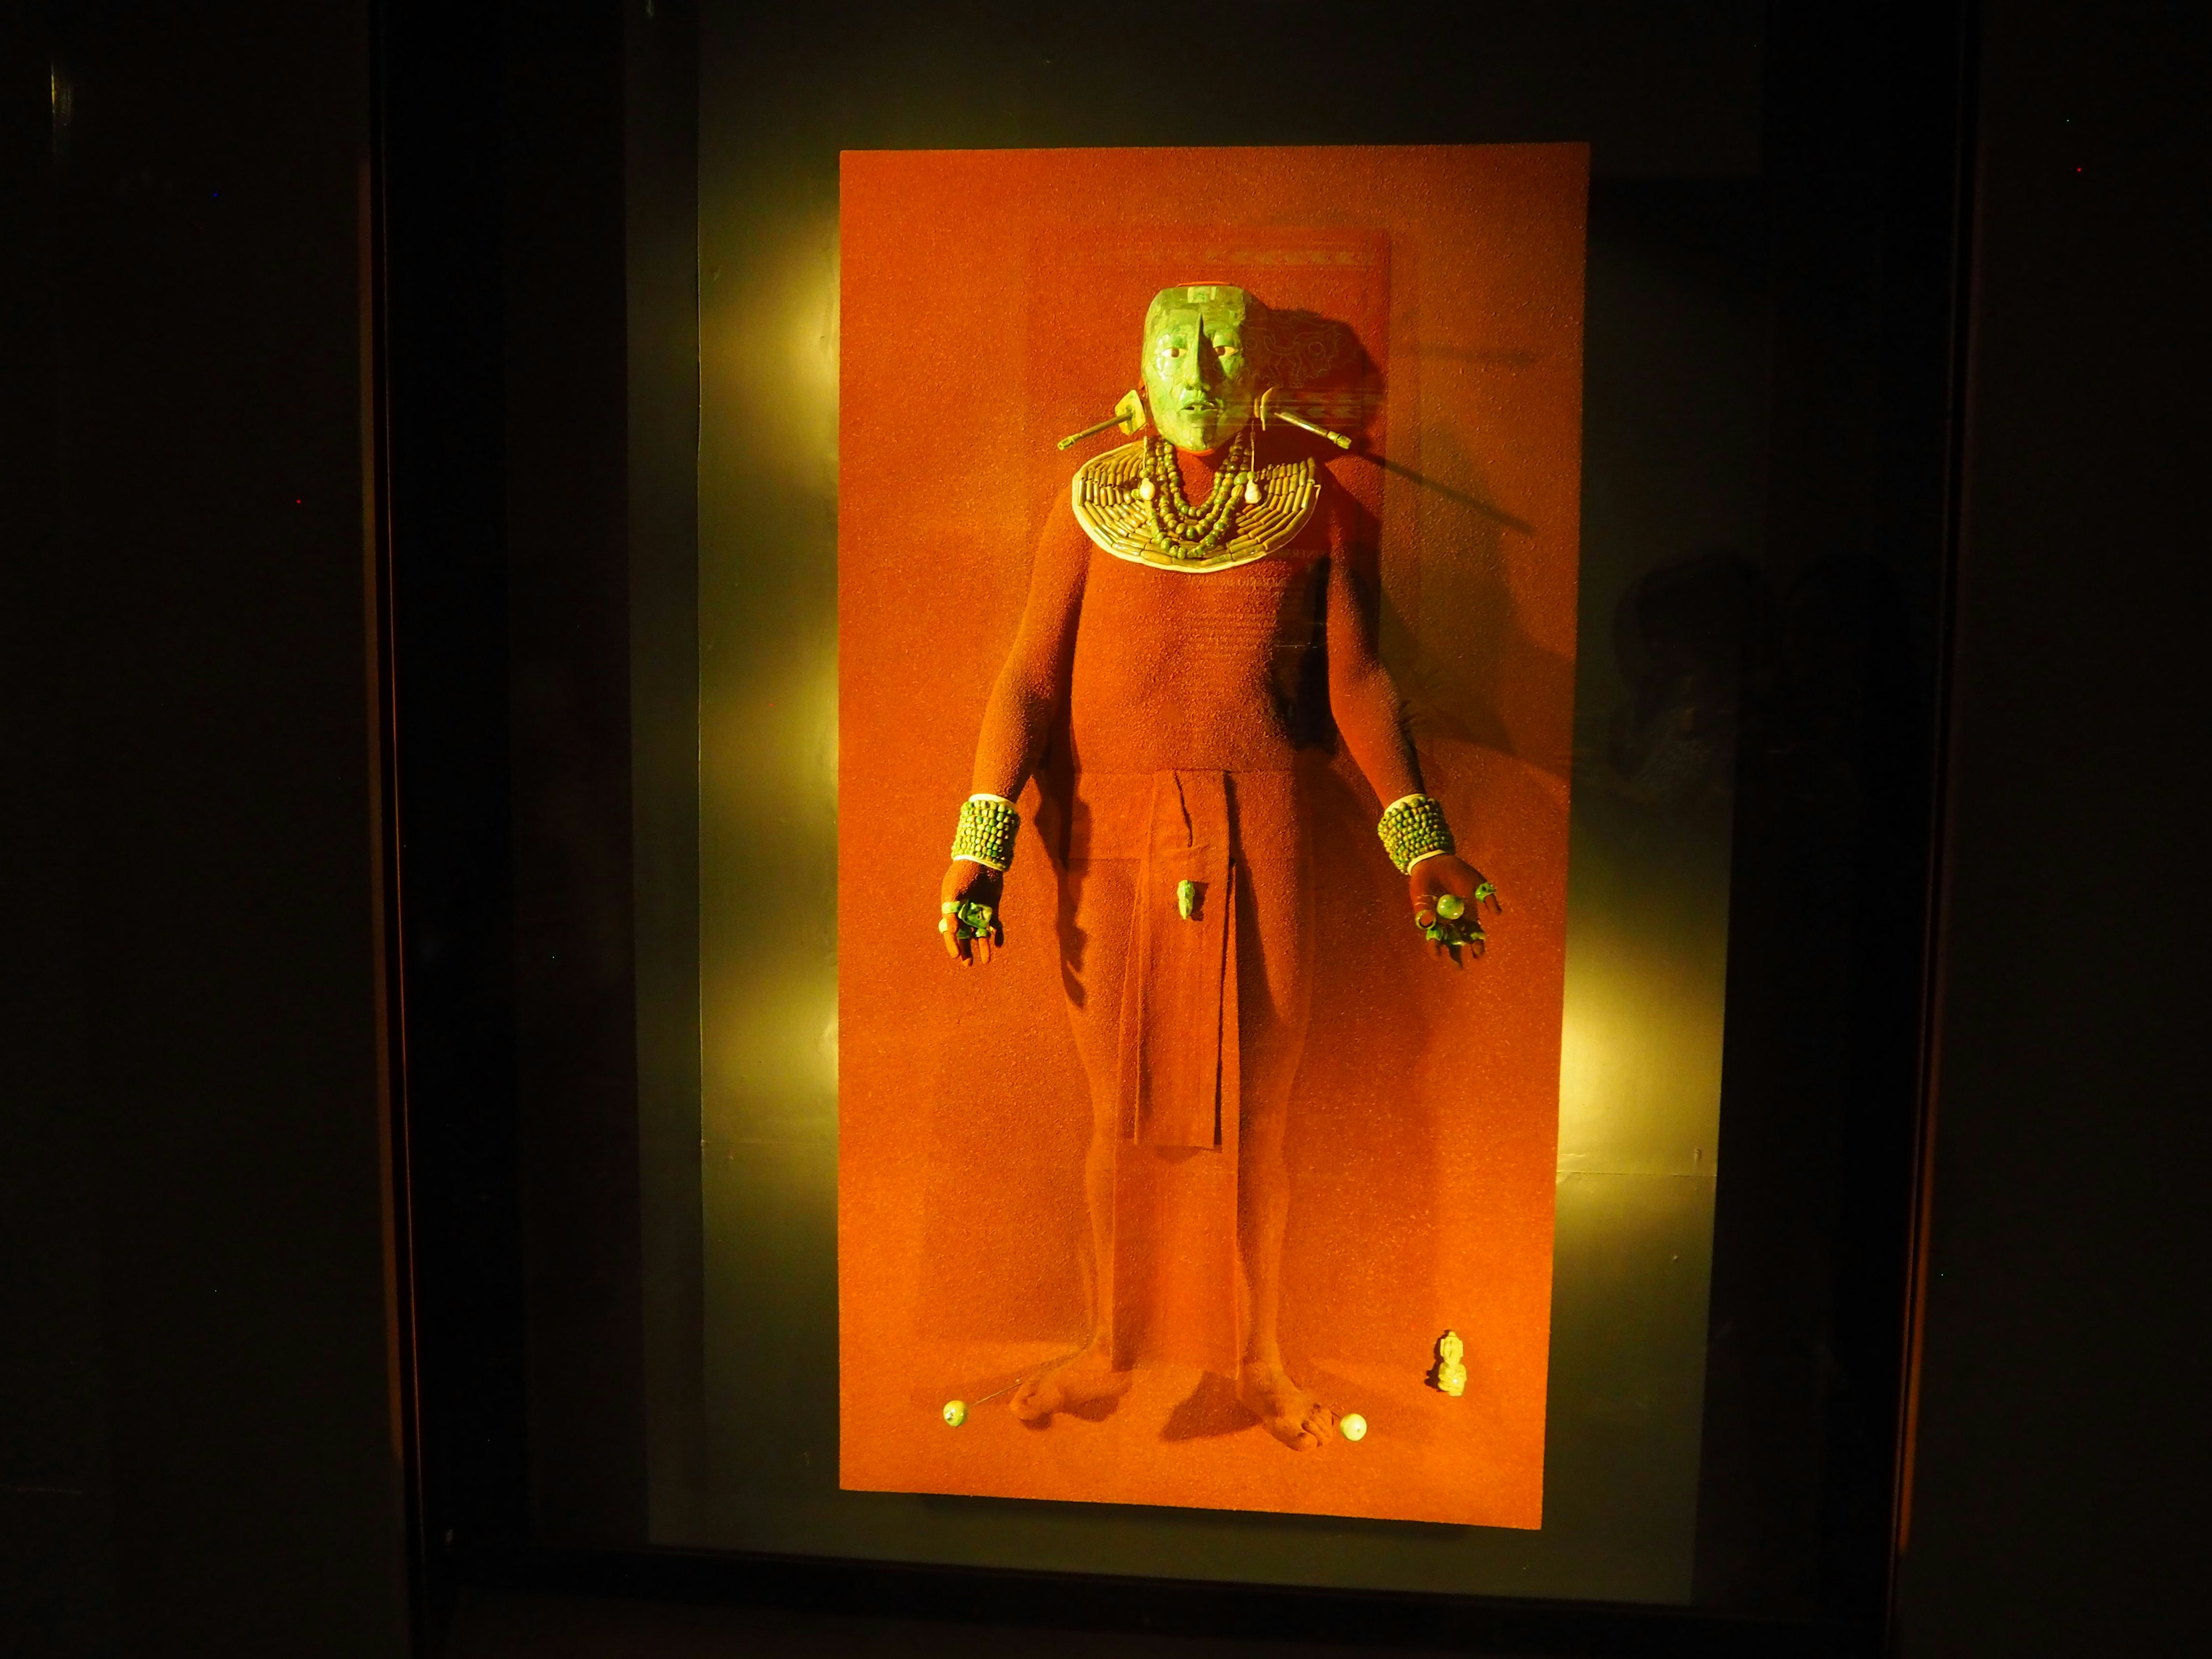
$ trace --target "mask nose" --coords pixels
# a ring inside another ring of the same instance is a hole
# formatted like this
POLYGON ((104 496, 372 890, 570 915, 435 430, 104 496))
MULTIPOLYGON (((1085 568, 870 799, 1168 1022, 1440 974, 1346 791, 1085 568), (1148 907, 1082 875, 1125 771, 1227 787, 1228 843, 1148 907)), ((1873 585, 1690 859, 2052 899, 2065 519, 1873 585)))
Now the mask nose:
POLYGON ((1211 384, 1206 374, 1203 361, 1207 349, 1202 325, 1194 324, 1191 343, 1178 363, 1176 379, 1177 391, 1204 390, 1211 384))

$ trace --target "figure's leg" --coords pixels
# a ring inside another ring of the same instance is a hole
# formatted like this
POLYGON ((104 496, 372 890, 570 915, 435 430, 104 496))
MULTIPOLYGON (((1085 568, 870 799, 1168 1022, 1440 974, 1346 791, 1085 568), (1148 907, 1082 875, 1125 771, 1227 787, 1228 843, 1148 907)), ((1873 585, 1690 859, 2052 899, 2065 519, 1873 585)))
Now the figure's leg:
POLYGON ((1279 1336, 1282 1248, 1290 1204, 1288 1170, 1282 1153, 1288 1091, 1264 1099, 1248 1083, 1239 1152, 1238 1188, 1238 1249, 1244 1305, 1243 1364, 1280 1366, 1279 1336))
POLYGON ((1281 1146, 1288 1090, 1275 1097, 1269 1109, 1255 1101, 1248 1087, 1239 1170, 1239 1256, 1245 1297, 1245 1336, 1237 1382, 1239 1399, 1273 1436, 1294 1449, 1311 1449, 1335 1435, 1338 1413, 1297 1385, 1285 1367, 1278 1336, 1283 1242, 1290 1202, 1289 1179, 1281 1146))
POLYGON ((1238 1180, 1238 1245, 1244 1333, 1238 1380, 1239 1398, 1277 1438, 1296 1449, 1309 1449, 1334 1436, 1337 1413, 1296 1385, 1285 1369, 1279 1339, 1283 1245, 1291 1195, 1284 1146, 1289 1103, 1305 1042, 1311 981, 1310 897, 1305 890, 1297 821, 1287 788, 1263 795, 1249 785, 1240 791, 1239 1020, 1242 1076, 1238 1180))
POLYGON ((1070 1016, 1091 1093, 1093 1127, 1083 1171, 1089 1249, 1084 1267, 1090 1318, 1090 1337, 1080 1351, 1013 1390, 1008 1404, 1016 1415, 1028 1421, 1121 1395, 1133 1381, 1130 1372, 1114 1370, 1111 1279, 1117 1122, 1118 1020, 1134 892, 1134 862, 1097 860, 1062 872, 1060 933, 1070 1016))
POLYGON ((1303 1020, 1294 1031, 1273 1020, 1258 1029, 1249 1020, 1240 1022, 1244 1031, 1245 1081, 1239 1150, 1238 1191, 1239 1263, 1244 1300, 1244 1339, 1238 1377, 1238 1398, 1278 1439, 1294 1449, 1310 1449, 1334 1437, 1338 1413, 1295 1383, 1285 1367, 1279 1337, 1283 1246, 1291 1198, 1284 1144, 1289 1097, 1303 1044, 1303 1020))

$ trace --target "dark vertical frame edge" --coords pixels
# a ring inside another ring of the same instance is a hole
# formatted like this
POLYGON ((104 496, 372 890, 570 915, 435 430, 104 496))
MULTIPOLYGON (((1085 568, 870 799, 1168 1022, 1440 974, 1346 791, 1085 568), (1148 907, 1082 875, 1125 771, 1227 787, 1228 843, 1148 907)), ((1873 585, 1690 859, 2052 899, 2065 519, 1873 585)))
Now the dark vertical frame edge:
POLYGON ((1966 0, 1957 21, 1950 319, 1947 358, 1942 544, 1933 716, 1935 739, 1929 778, 1934 836, 1923 905, 1922 1018, 1907 1278, 1901 1320, 1897 1454, 1893 1476, 1889 1565, 1883 1606, 1884 1647, 1893 1648, 1896 1638, 1899 1570, 1910 1544, 1925 1327, 1942 1065, 1942 988, 1946 961, 1945 902, 1954 848, 1949 803, 1954 763, 1954 633, 1967 506, 1965 485, 1972 449, 1970 390, 1973 359, 1980 155, 1977 136, 1982 25, 1981 0, 1966 0))
POLYGON ((387 207, 390 177, 386 150, 391 15, 387 0, 370 0, 368 131, 362 169, 361 209, 365 611, 371 720, 376 946, 380 1079, 385 1126, 387 1311, 395 1449, 399 1462, 410 1643, 418 1656, 434 1652, 434 1613, 445 1589, 428 1547, 416 1308, 413 1164, 409 1108, 398 759, 398 684, 392 526, 387 207))

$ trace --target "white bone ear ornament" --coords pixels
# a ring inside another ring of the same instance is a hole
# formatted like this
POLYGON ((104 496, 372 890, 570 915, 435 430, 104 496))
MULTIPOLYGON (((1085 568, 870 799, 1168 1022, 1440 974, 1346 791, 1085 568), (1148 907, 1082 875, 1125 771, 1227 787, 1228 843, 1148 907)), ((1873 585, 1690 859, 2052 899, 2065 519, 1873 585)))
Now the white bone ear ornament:
MULTIPOLYGON (((1328 441, 1340 449, 1350 449, 1352 439, 1311 422, 1285 406, 1280 387, 1268 386, 1261 390, 1254 409, 1262 431, 1285 423, 1328 441)), ((1133 436, 1146 427, 1149 416, 1139 389, 1125 392, 1110 416, 1059 441, 1057 447, 1061 451, 1116 426, 1125 435, 1133 436)), ((1248 503, 1257 504, 1257 495, 1247 494, 1248 503)))
POLYGON ((1105 419, 1059 441, 1057 447, 1062 451, 1084 440, 1117 425, 1125 434, 1133 436, 1148 424, 1148 414, 1139 390, 1131 389, 1116 404, 1113 414, 1105 419))
POLYGON ((1278 401, 1281 395, 1279 387, 1269 386, 1261 392, 1255 406, 1255 415, 1263 431, 1276 422, 1285 423, 1329 441, 1340 448, 1348 450, 1352 445, 1351 438, 1319 426, 1281 406, 1278 401))

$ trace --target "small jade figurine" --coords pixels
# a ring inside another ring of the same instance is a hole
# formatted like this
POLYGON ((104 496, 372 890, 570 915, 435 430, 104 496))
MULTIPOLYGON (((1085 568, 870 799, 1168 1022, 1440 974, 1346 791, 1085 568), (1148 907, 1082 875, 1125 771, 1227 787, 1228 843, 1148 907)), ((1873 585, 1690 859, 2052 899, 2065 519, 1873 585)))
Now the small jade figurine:
POLYGON ((1435 1345, 1437 1358, 1433 1375, 1433 1385, 1444 1395, 1456 1398, 1463 1395, 1467 1381, 1463 1342, 1455 1331, 1448 1328, 1435 1345))

